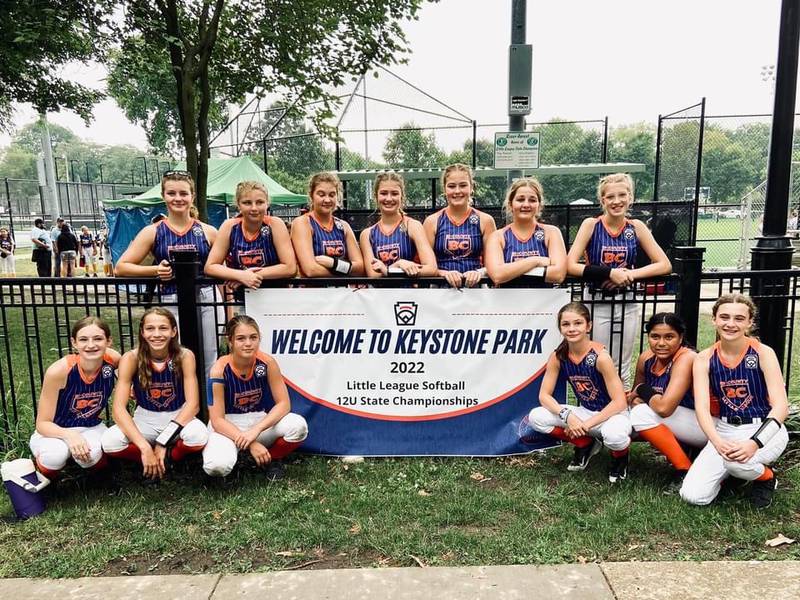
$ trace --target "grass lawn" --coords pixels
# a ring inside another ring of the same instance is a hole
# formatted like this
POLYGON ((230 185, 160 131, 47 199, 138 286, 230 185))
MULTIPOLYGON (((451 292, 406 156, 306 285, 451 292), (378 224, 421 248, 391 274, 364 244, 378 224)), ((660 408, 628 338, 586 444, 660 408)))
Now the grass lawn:
MULTIPOLYGON (((697 245, 706 248, 704 256, 704 268, 735 268, 739 257, 739 252, 742 223, 741 219, 727 218, 721 218, 718 222, 711 219, 698 219, 697 245), (722 239, 732 241, 703 241, 706 240, 719 240, 722 239)), ((758 234, 760 222, 754 220, 751 230, 751 235, 754 236, 758 234)))

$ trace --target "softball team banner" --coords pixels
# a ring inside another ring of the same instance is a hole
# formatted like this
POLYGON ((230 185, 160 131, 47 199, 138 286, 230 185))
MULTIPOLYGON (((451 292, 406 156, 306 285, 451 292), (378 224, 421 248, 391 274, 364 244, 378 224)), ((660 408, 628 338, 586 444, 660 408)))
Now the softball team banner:
POLYGON ((556 311, 570 300, 568 291, 547 289, 368 289, 330 288, 322 289, 265 289, 246 292, 246 312, 257 320, 262 331, 262 349, 277 359, 289 389, 293 411, 302 414, 309 422, 309 436, 303 447, 308 452, 336 455, 460 455, 487 456, 523 453, 553 445, 552 441, 534 433, 527 423, 527 413, 538 404, 538 392, 548 357, 562 339, 556 327, 556 311))

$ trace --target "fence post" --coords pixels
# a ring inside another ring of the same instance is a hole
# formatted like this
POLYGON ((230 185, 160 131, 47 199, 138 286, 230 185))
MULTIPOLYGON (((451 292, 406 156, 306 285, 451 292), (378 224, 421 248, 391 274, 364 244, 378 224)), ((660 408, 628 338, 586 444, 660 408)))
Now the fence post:
POLYGON ((604 127, 603 140, 601 162, 605 164, 608 162, 608 116, 605 116, 604 121, 604 127))
POLYGON ((11 199, 9 181, 7 177, 5 179, 5 188, 7 203, 9 219, 9 223, 10 233, 11 237, 16 241, 16 237, 13 219, 13 212, 11 203, 11 199))
POLYGON ((474 119, 472 122, 472 165, 473 171, 477 166, 477 124, 474 119))
POLYGON ((693 219, 691 233, 691 243, 695 245, 697 234, 697 225, 699 206, 699 198, 701 181, 702 167, 702 159, 704 138, 705 116, 705 110, 706 98, 702 97, 701 104, 700 127, 698 145, 698 154, 696 166, 695 189, 695 193, 693 209, 693 219))
POLYGON ((706 248, 693 246, 675 246, 674 250, 673 267, 676 274, 680 276, 679 287, 676 296, 676 311, 686 325, 686 332, 685 339, 691 345, 696 346, 698 334, 699 308, 702 274, 703 254, 706 248))
POLYGON ((181 345, 189 349, 194 353, 196 361, 196 369, 200 393, 200 409, 199 416, 203 421, 207 421, 207 405, 205 393, 205 372, 202 329, 203 325, 197 302, 196 281, 199 276, 199 263, 197 251, 180 251, 174 250, 172 254, 174 275, 177 289, 177 297, 180 339, 181 345))
POLYGON ((656 146, 654 177, 653 186, 654 184, 653 200, 658 201, 659 191, 660 170, 661 154, 662 132, 662 121, 663 123, 662 115, 659 114, 658 119, 656 146))

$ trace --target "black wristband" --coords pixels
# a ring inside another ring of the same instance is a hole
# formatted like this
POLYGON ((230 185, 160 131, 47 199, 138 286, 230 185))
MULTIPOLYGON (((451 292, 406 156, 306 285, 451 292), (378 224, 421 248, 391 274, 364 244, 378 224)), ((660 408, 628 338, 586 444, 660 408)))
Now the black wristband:
POLYGON ((644 402, 649 404, 652 397, 658 393, 655 389, 648 385, 644 383, 638 385, 635 389, 636 395, 644 401, 644 402))
POLYGON ((611 269, 610 267, 598 265, 585 265, 583 273, 583 279, 594 282, 602 283, 610 279, 611 269))

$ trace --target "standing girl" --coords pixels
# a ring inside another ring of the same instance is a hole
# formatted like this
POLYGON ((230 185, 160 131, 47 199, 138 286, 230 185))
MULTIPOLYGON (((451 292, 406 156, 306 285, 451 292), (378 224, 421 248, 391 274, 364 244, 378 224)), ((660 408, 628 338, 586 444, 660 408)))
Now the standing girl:
POLYGON ((137 347, 123 355, 119 367, 119 380, 115 389, 112 413, 116 424, 103 434, 102 445, 107 455, 142 462, 144 477, 151 479, 162 479, 165 474, 167 453, 172 461, 179 461, 188 454, 201 451, 208 438, 206 427, 195 417, 199 409, 199 395, 194 354, 179 345, 177 323, 171 312, 162 307, 154 307, 147 310, 140 321, 137 347), (131 397, 135 398, 136 408, 132 418, 128 411, 128 403, 131 397))
MULTIPOLYGON (((192 250, 197 252, 201 266, 205 265, 211 247, 216 240, 217 230, 212 226, 197 220, 191 216, 195 190, 194 182, 189 171, 167 171, 161 181, 162 196, 167 208, 167 218, 145 227, 136 237, 119 259, 116 266, 116 275, 131 277, 159 277, 162 281, 160 301, 168 305, 168 310, 177 318, 177 292, 172 265, 172 252, 179 250, 192 250), (140 264, 151 252, 154 257, 154 264, 146 266, 140 264)), ((217 355, 217 312, 212 304, 215 297, 213 286, 202 286, 198 292, 198 300, 205 304, 201 309, 204 357, 204 369, 207 375, 217 355)))
POLYGON ((649 348, 642 353, 638 359, 633 390, 627 395, 631 406, 630 417, 633 428, 641 437, 666 456, 680 476, 684 475, 692 463, 680 444, 701 448, 709 441, 697 421, 692 386, 692 369, 696 353, 685 345, 685 326, 681 318, 672 313, 657 313, 652 316, 645 326, 649 348))
POLYGON ((543 190, 539 181, 534 178, 522 178, 514 181, 508 190, 504 204, 504 210, 511 219, 512 223, 493 233, 489 239, 486 250, 486 267, 488 275, 497 286, 527 274, 535 275, 539 280, 549 283, 561 283, 566 275, 566 251, 562 235, 557 227, 540 223, 539 219, 543 204, 543 190))
POLYGON ((329 277, 336 274, 355 276, 364 276, 364 268, 360 250, 352 229, 348 223, 334 216, 341 194, 341 182, 334 173, 321 172, 312 176, 309 183, 309 196, 310 208, 309 212, 296 218, 292 223, 291 238, 302 277, 329 277))
POLYGON ((421 223, 405 215, 403 209, 405 202, 405 186, 403 178, 392 170, 376 176, 373 191, 381 218, 376 224, 361 231, 360 242, 367 276, 375 278, 386 276, 391 273, 404 274, 409 277, 425 276, 436 276, 438 271, 434 254, 421 223))
POLYGON ((680 491, 681 497, 690 504, 705 505, 713 501, 719 492, 722 481, 729 476, 752 481, 751 502, 755 508, 766 508, 771 504, 777 481, 770 465, 780 457, 788 442, 788 432, 783 423, 788 413, 788 402, 779 363, 773 349, 748 336, 755 317, 755 305, 749 297, 739 294, 721 296, 712 308, 712 319, 719 339, 713 346, 699 353, 693 364, 694 394, 698 422, 709 441, 691 466, 680 491), (719 409, 719 421, 712 418, 715 403, 719 409))
POLYGON ((619 173, 606 176, 599 180, 597 195, 604 213, 600 217, 584 219, 568 254, 568 273, 590 282, 584 293, 584 299, 591 302, 594 325, 594 339, 607 347, 626 384, 629 380, 633 348, 639 329, 640 311, 630 287, 635 281, 671 273, 671 263, 645 224, 639 220, 629 220, 626 215, 634 200, 634 188, 632 178, 627 174, 619 173), (639 268, 635 267, 639 247, 643 250, 650 260, 650 264, 639 268), (578 262, 582 257, 585 263, 578 262))
POLYGON ((120 359, 120 354, 111 349, 111 332, 109 327, 100 317, 88 316, 77 321, 71 331, 71 343, 76 353, 67 355, 51 365, 45 373, 38 408, 35 431, 30 438, 30 447, 39 471, 49 478, 57 477, 70 457, 84 469, 99 469, 106 465, 102 450, 101 436, 107 429, 100 416, 106 407, 115 384, 115 371, 120 359))
POLYGON ((548 360, 539 398, 541 405, 530 412, 528 421, 534 430, 575 445, 574 457, 567 469, 571 471, 584 470, 592 456, 604 445, 610 449, 613 458, 608 477, 611 484, 627 478, 631 425, 626 411, 627 405, 624 389, 610 356, 599 343, 591 341, 589 336, 592 326, 589 310, 582 303, 572 302, 561 308, 558 314, 558 325, 564 339, 548 360), (578 402, 578 406, 561 405, 552 395, 562 373, 570 384, 578 402))
POLYGON ((208 475, 223 477, 228 475, 236 465, 240 451, 248 451, 258 466, 267 468, 267 475, 271 480, 283 477, 283 467, 279 461, 300 445, 307 435, 307 425, 302 416, 292 413, 288 392, 276 361, 259 350, 260 332, 255 320, 245 315, 238 315, 226 323, 226 334, 231 354, 219 359, 212 368, 210 381, 212 402, 209 408, 209 441, 203 453, 203 468, 208 475))
POLYGON ((433 247, 440 275, 454 288, 475 286, 486 273, 483 263, 483 251, 491 235, 497 229, 494 220, 491 216, 472 207, 472 195, 475 187, 471 167, 458 163, 447 166, 442 175, 442 184, 447 202, 446 207, 428 216, 423 223, 429 242, 433 247))
POLYGON ((281 219, 266 215, 270 203, 267 189, 261 182, 245 181, 238 184, 236 190, 236 202, 239 213, 237 217, 227 220, 222 224, 206 264, 205 271, 209 276, 227 280, 235 287, 243 286, 258 290, 262 280, 294 277, 297 269, 294 253, 287 228, 281 219))
POLYGON ((0 274, 12 277, 16 277, 14 252, 15 250, 15 242, 8 229, 4 227, 0 227, 0 274))
POLYGON ((97 277, 97 256, 99 251, 94 237, 89 230, 87 226, 82 226, 79 238, 81 257, 83 263, 85 276, 88 277, 91 269, 94 276, 97 277))

